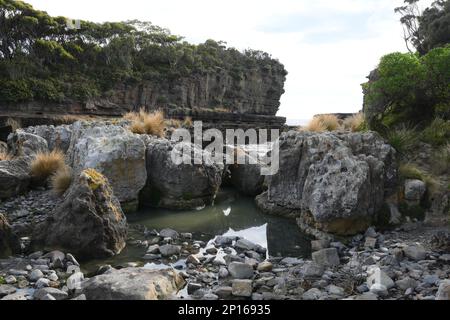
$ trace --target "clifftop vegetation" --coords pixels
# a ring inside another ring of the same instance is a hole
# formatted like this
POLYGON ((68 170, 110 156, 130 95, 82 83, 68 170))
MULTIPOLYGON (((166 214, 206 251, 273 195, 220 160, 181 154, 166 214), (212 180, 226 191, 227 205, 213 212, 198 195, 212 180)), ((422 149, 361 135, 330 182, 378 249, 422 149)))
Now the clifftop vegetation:
POLYGON ((196 45, 190 44, 167 30, 154 25, 149 22, 136 21, 96 23, 81 20, 79 27, 72 28, 65 17, 51 17, 45 12, 37 10, 30 5, 21 1, 9 0, 0 0, 0 103, 16 103, 36 100, 41 101, 61 102, 67 100, 82 102, 106 94, 119 83, 134 84, 147 80, 173 79, 200 74, 225 70, 236 79, 244 78, 246 73, 255 69, 268 72, 273 71, 285 74, 284 66, 265 52, 250 50, 241 52, 233 48, 227 48, 225 43, 209 40, 202 44, 196 45))

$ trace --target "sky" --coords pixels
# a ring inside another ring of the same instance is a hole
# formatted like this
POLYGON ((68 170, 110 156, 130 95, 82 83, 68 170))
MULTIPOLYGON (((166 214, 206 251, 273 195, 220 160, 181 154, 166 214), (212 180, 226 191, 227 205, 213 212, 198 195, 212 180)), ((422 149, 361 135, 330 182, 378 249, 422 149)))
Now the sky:
MULTIPOLYGON (((285 86, 286 93, 281 97, 281 105, 278 115, 293 119, 310 119, 313 115, 321 113, 356 112, 362 109, 363 94, 360 84, 366 82, 366 76, 376 67, 379 60, 384 54, 397 51, 406 52, 406 47, 402 37, 403 33, 398 14, 394 14, 394 8, 402 4, 403 0, 207 0, 129 0, 125 1, 97 0, 26 0, 37 9, 46 11, 50 14, 98 22, 137 19, 147 21, 168 29, 174 34, 182 36, 189 42, 198 43, 211 39, 224 41, 230 46, 242 50, 249 48, 266 51, 281 62, 289 72, 285 86)), ((424 6, 432 0, 422 0, 424 6)))

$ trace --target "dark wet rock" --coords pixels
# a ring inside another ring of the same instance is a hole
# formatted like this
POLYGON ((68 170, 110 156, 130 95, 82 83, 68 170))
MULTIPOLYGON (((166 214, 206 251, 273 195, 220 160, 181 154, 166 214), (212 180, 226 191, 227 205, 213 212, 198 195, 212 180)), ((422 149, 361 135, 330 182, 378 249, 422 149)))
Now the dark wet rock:
POLYGON ((246 263, 238 262, 233 262, 229 264, 228 269, 229 272, 231 276, 235 279, 248 279, 253 277, 254 273, 254 269, 252 265, 246 263))
POLYGON ((29 172, 29 161, 24 158, 19 158, 11 160, 0 161, 0 199, 5 199, 13 197, 24 193, 28 188, 30 184, 31 178, 29 172))
POLYGON ((36 229, 34 237, 35 241, 49 247, 58 247, 66 249, 82 257, 93 257, 97 258, 110 256, 120 253, 126 244, 127 230, 127 223, 119 202, 113 193, 105 177, 94 170, 84 170, 67 192, 64 200, 54 211, 49 218, 36 229))
POLYGON ((340 265, 340 261, 338 253, 336 249, 334 248, 327 248, 329 249, 324 249, 313 253, 312 256, 313 261, 318 264, 324 266, 329 266, 331 267, 340 265))
MULTIPOLYGON (((171 209, 195 209, 212 203, 222 182, 223 164, 215 164, 210 154, 206 151, 197 149, 203 156, 204 160, 202 164, 193 164, 193 160, 188 163, 177 164, 172 161, 172 152, 175 154, 181 154, 183 146, 167 140, 160 139, 155 141, 150 142, 147 147, 147 184, 140 196, 141 203, 153 206, 171 209)), ((187 147, 194 149, 198 147, 190 143, 187 147)))

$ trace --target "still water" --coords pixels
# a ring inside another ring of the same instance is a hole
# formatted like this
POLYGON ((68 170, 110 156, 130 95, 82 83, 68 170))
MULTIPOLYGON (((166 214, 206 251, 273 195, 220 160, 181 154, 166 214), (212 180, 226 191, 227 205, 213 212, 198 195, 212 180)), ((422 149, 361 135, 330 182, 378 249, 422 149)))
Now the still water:
MULTIPOLYGON (((202 240, 207 242, 213 239, 218 235, 235 235, 243 237, 268 249, 268 255, 274 257, 280 256, 285 257, 308 257, 310 253, 310 239, 300 231, 294 220, 268 215, 261 213, 254 203, 253 198, 243 196, 233 189, 224 189, 219 192, 214 205, 199 210, 183 211, 176 211, 161 209, 148 208, 127 216, 128 221, 131 226, 136 225, 145 226, 148 230, 170 228, 182 233, 187 232, 192 233, 194 240, 202 240)), ((85 266, 86 271, 94 271, 98 265, 110 264, 116 266, 129 262, 146 263, 142 259, 147 249, 128 245, 120 255, 106 260, 98 261, 92 261, 85 266)), ((131 227, 130 237, 137 239, 143 239, 143 234, 137 234, 131 227)))

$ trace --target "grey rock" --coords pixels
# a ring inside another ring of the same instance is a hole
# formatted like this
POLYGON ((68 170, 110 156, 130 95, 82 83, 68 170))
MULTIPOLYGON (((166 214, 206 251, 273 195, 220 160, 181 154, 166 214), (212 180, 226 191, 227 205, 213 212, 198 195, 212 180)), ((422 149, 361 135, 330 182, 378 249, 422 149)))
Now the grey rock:
POLYGON ((115 195, 121 203, 137 203, 138 197, 146 182, 146 166, 145 145, 138 135, 131 133, 128 129, 115 125, 106 125, 99 122, 76 122, 72 127, 72 133, 70 145, 68 152, 69 161, 74 170, 74 174, 78 175, 85 169, 91 168, 96 170, 105 176, 108 180, 115 195))
POLYGON ((57 300, 64 300, 68 298, 68 294, 65 292, 61 290, 54 288, 49 287, 47 288, 43 288, 35 291, 33 295, 33 298, 37 300, 41 300, 48 294, 52 296, 57 300))
POLYGON ((154 245, 149 246, 147 250, 147 254, 158 254, 159 252, 159 245, 156 244, 154 245))
POLYGON ((450 300, 450 280, 446 279, 448 280, 444 280, 440 283, 438 291, 436 295, 436 300, 450 300))
POLYGON ((229 275, 229 273, 227 269, 228 268, 222 267, 219 270, 218 277, 224 279, 222 278, 227 278, 229 275))
POLYGON ((95 276, 82 283, 82 292, 88 300, 152 300, 165 299, 184 287, 185 282, 181 275, 170 269, 160 270, 156 271, 143 268, 126 268, 118 270, 112 270, 106 274, 95 276))
POLYGON ((340 265, 340 261, 337 250, 334 248, 327 248, 329 249, 325 249, 312 253, 312 258, 314 262, 320 265, 332 267, 340 265))
POLYGON ((63 252, 56 250, 54 251, 52 251, 46 254, 41 258, 46 259, 48 259, 53 263, 58 260, 63 261, 65 261, 64 260, 66 256, 63 252))
POLYGON ((272 263, 268 261, 265 261, 258 264, 257 269, 260 272, 268 272, 272 271, 273 267, 273 265, 272 263))
POLYGON ((50 280, 45 278, 40 278, 40 279, 36 281, 35 286, 38 290, 39 289, 46 287, 49 287, 50 285, 50 280))
POLYGON ((302 298, 304 300, 318 300, 321 298, 322 294, 322 293, 319 289, 315 288, 313 288, 303 293, 302 298))
POLYGON ((178 239, 179 237, 179 233, 177 231, 170 229, 164 229, 160 231, 159 235, 163 238, 167 238, 178 239))
POLYGON ((403 291, 408 289, 409 288, 415 289, 417 286, 417 281, 408 277, 395 281, 395 285, 403 291))
POLYGON ((169 257, 175 255, 179 255, 181 251, 181 247, 179 246, 168 244, 160 246, 159 250, 160 250, 162 256, 165 257, 169 257))
POLYGON ((29 278, 30 281, 35 282, 40 279, 44 277, 44 275, 42 271, 38 269, 35 269, 30 273, 29 278))
POLYGON ((41 300, 45 300, 56 301, 56 297, 55 299, 51 294, 47 294, 40 299, 41 300))
POLYGON ((314 262, 308 262, 310 263, 306 263, 301 269, 301 272, 304 278, 314 278, 321 277, 324 273, 324 266, 316 263, 314 262))
POLYGON ((253 288, 253 282, 250 280, 236 279, 232 281, 232 294, 233 296, 242 297, 250 297, 252 296, 253 288))
POLYGON ((330 241, 325 239, 321 239, 323 240, 315 240, 311 241, 311 248, 313 252, 315 251, 319 251, 323 249, 329 248, 330 244, 330 241))
POLYGON ((22 158, 18 158, 12 160, 0 161, 0 199, 5 199, 13 197, 21 194, 25 192, 28 188, 30 184, 31 178, 29 171, 29 160, 22 158))
POLYGON ((403 249, 405 256, 412 260, 418 261, 423 260, 426 258, 426 251, 424 247, 420 245, 410 245, 403 249))
POLYGON ((263 192, 263 185, 265 180, 265 176, 261 174, 261 163, 252 155, 245 151, 245 164, 238 164, 230 165, 229 169, 231 174, 231 182, 234 187, 243 194, 250 196, 256 196, 263 192))
POLYGON ((64 201, 54 210, 49 218, 35 229, 33 237, 36 243, 41 243, 47 246, 55 246, 67 249, 83 258, 96 258, 112 256, 121 252, 126 245, 127 231, 127 221, 119 202, 115 196, 106 178, 94 170, 89 169, 82 172, 75 180, 67 192, 64 201))
POLYGON ((83 273, 79 272, 77 272, 73 274, 67 279, 66 284, 69 290, 81 289, 81 284, 84 279, 84 277, 83 273))
POLYGON ((369 275, 367 279, 367 284, 370 289, 371 287, 371 292, 372 290, 372 286, 375 284, 379 284, 383 286, 387 289, 394 287, 394 282, 384 271, 377 267, 375 267, 368 271, 369 275))
POLYGON ((19 300, 24 300, 22 301, 28 300, 25 292, 18 292, 5 296, 2 298, 0 300, 8 300, 12 301, 19 300))
POLYGON ((0 298, 3 298, 5 296, 10 295, 16 292, 17 290, 14 286, 8 285, 0 285, 0 298))
POLYGON ((247 279, 252 278, 254 274, 254 270, 252 266, 248 264, 239 262, 233 262, 228 266, 228 270, 231 276, 235 279, 247 279))
POLYGON ((203 285, 199 283, 194 283, 190 282, 192 283, 188 283, 187 287, 187 291, 189 295, 191 295, 197 291, 198 290, 202 289, 203 287, 203 285))
POLYGON ((211 204, 215 197, 222 182, 222 177, 224 168, 222 164, 216 164, 208 151, 202 150, 193 144, 180 144, 163 139, 159 139, 150 142, 147 146, 147 159, 146 163, 147 173, 147 182, 146 187, 142 190, 140 199, 141 203, 153 206, 171 209, 194 209, 211 204), (186 146, 202 154, 204 160, 201 164, 183 163, 179 166, 172 161, 172 156, 182 155, 182 150, 186 146), (158 193, 158 197, 153 196, 158 193))
POLYGON ((71 262, 73 265, 80 266, 80 265, 73 255, 69 253, 65 255, 67 256, 66 257, 67 261, 71 262))
POLYGON ((29 133, 28 133, 21 129, 17 129, 15 133, 10 134, 8 137, 8 147, 12 154, 17 158, 25 158, 31 160, 37 153, 42 152, 48 152, 48 145, 46 140, 39 136, 29 133))
POLYGON ((221 286, 214 290, 214 292, 219 298, 223 299, 227 299, 231 297, 232 295, 232 287, 225 286, 221 286))
POLYGON ((425 195, 426 189, 426 185, 423 181, 419 180, 406 180, 405 182, 405 186, 404 195, 406 200, 416 201, 420 201, 423 197, 425 195))
POLYGON ((87 300, 86 295, 82 294, 78 296, 70 300, 87 300))
POLYGON ((265 212, 298 218, 299 225, 305 232, 312 233, 318 232, 346 236, 365 231, 383 205, 386 191, 393 190, 396 184, 397 168, 395 157, 395 150, 384 142, 378 134, 373 132, 361 133, 318 133, 290 131, 281 135, 280 140, 279 164, 280 169, 276 175, 267 178, 268 190, 256 198, 257 205, 265 212))

